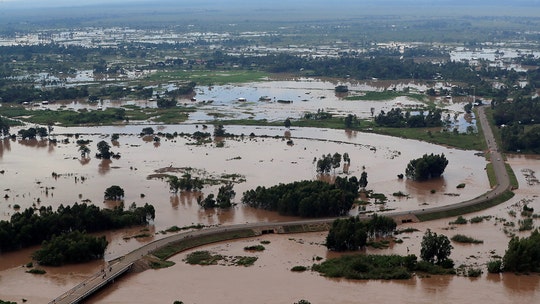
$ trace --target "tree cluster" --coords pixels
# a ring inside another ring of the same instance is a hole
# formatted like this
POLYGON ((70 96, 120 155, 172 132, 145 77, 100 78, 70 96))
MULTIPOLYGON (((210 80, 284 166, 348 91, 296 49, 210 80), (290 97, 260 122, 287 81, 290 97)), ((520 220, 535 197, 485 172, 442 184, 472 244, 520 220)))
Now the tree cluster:
POLYGON ((448 164, 448 161, 445 156, 444 153, 440 155, 435 155, 432 153, 429 155, 425 154, 420 158, 414 159, 410 161, 406 168, 406 176, 411 179, 419 181, 425 180, 438 177, 442 175, 445 169, 448 164))
POLYGON ((152 205, 146 204, 142 207, 138 207, 133 204, 128 210, 124 210, 123 204, 113 209, 101 209, 95 205, 79 204, 76 203, 72 206, 59 206, 57 211, 53 211, 51 207, 42 207, 38 210, 30 208, 12 215, 10 221, 0 221, 0 252, 15 250, 25 247, 41 244, 42 241, 51 239, 53 235, 61 235, 62 233, 76 230, 80 231, 95 232, 137 225, 146 224, 155 218, 155 211, 152 205))
POLYGON ((37 135, 41 138, 45 137, 48 135, 47 128, 43 127, 32 127, 28 129, 22 129, 18 131, 18 133, 21 137, 23 139, 32 139, 36 138, 37 135))
POLYGON ((505 126, 501 128, 501 136, 503 149, 510 151, 516 151, 520 150, 525 151, 531 151, 536 153, 540 152, 540 126, 536 126, 528 128, 518 123, 513 123, 515 124, 505 126))
POLYGON ((102 258, 108 243, 104 236, 96 237, 77 230, 65 233, 58 236, 54 236, 48 241, 44 241, 40 249, 33 253, 33 257, 40 265, 59 266, 71 263, 81 263, 96 259, 102 258))
POLYGON ((438 127, 442 125, 441 115, 442 111, 438 109, 429 110, 426 116, 422 110, 417 114, 413 114, 409 111, 404 112, 399 108, 393 108, 387 113, 381 110, 381 111, 375 118, 375 123, 380 126, 400 128, 401 127, 419 128, 426 127, 438 127))
POLYGON ((9 130, 10 132, 10 124, 8 120, 0 116, 0 138, 2 137, 6 137, 10 135, 9 130))
POLYGON ((368 220, 362 220, 357 217, 352 217, 345 219, 337 219, 333 222, 326 239, 326 247, 331 250, 338 251, 357 250, 364 247, 367 243, 368 239, 372 239, 376 237, 383 237, 393 233, 397 225, 393 219, 391 218, 374 214, 372 218, 368 220))
POLYGON ((205 198, 199 197, 198 204, 205 209, 209 209, 217 207, 220 208, 229 208, 233 206, 232 199, 235 197, 236 193, 233 188, 233 183, 228 184, 224 185, 219 188, 217 197, 214 196, 214 194, 210 194, 205 198))
POLYGON ((3 102, 12 103, 18 103, 38 101, 40 102, 44 100, 51 101, 76 99, 81 98, 85 98, 89 96, 88 87, 84 86, 78 87, 58 87, 50 89, 41 90, 34 87, 17 85, 17 86, 6 87, 0 91, 0 98, 3 102))
POLYGON ((503 258, 503 265, 504 271, 517 272, 540 272, 540 232, 537 230, 533 231, 530 236, 521 238, 517 237, 513 237, 509 242, 508 247, 503 258))
POLYGON ((449 257, 453 248, 451 244, 449 239, 444 235, 438 235, 434 232, 432 232, 429 228, 424 235, 421 244, 421 251, 420 255, 421 259, 427 262, 434 264, 443 265, 448 263, 452 263, 449 257))
POLYGON ((337 177, 334 184, 330 184, 320 181, 302 181, 285 184, 281 184, 267 188, 260 186, 255 189, 244 192, 242 199, 242 203, 252 207, 268 210, 277 211, 283 215, 310 217, 341 216, 347 214, 352 206, 358 194, 359 185, 356 177, 346 178, 337 177))
POLYGON ((173 193, 178 193, 179 190, 186 191, 198 190, 202 189, 203 185, 203 181, 196 177, 192 178, 192 174, 185 172, 180 179, 176 176, 169 176, 168 181, 170 189, 173 193))
MULTIPOLYGON (((321 174, 325 174, 329 173, 332 168, 334 170, 340 167, 342 158, 342 155, 336 152, 332 156, 331 154, 323 155, 318 159, 316 161, 316 169, 317 173, 321 174)), ((347 161, 350 165, 350 160, 348 157, 348 153, 347 155, 347 161)))

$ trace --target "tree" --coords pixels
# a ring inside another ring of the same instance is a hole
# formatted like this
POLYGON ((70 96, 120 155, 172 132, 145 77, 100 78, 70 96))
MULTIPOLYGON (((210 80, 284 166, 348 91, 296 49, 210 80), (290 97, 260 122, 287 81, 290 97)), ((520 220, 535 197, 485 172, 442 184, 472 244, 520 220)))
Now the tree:
POLYGON ((90 148, 89 148, 85 145, 80 145, 78 150, 81 154, 82 159, 83 158, 86 158, 88 156, 90 152, 90 148))
POLYGON ((198 199, 198 202, 200 206, 206 209, 210 209, 215 208, 216 204, 216 200, 213 198, 215 197, 214 194, 209 194, 206 198, 202 199, 198 199))
POLYGON ((366 186, 367 188, 368 182, 367 178, 367 174, 364 170, 364 172, 362 172, 359 182, 359 186, 363 189, 365 189, 366 186))
POLYGON ((232 206, 232 202, 231 201, 234 197, 236 193, 233 189, 233 184, 231 183, 227 183, 229 184, 220 187, 218 191, 218 196, 217 194, 216 202, 220 208, 228 208, 232 206))
POLYGON ((284 125, 287 129, 291 127, 291 121, 288 117, 284 122, 284 125))
POLYGON ((113 133, 111 136, 111 141, 118 141, 118 140, 120 137, 121 136, 117 133, 113 133))
POLYGON ((322 174, 329 173, 332 166, 332 156, 329 154, 325 155, 322 155, 321 158, 317 160, 317 167, 316 172, 322 174))
POLYGON ((504 271, 521 272, 540 272, 540 233, 537 228, 536 230, 532 232, 530 236, 521 238, 517 237, 513 237, 508 243, 508 247, 503 258, 503 263, 504 271))
POLYGON ((113 185, 105 190, 104 197, 107 200, 121 200, 124 196, 124 191, 121 187, 117 185, 113 185))
POLYGON ((7 120, 8 119, 2 119, 4 118, 0 117, 0 137, 7 136, 9 136, 10 126, 7 120))
POLYGON ((176 176, 169 176, 168 181, 170 189, 173 193, 178 193, 181 187, 181 183, 179 178, 176 176))
POLYGON ((56 236, 55 236, 49 241, 45 241, 42 246, 42 248, 33 253, 33 258, 35 259, 42 265, 59 266, 66 263, 80 263, 90 261, 90 260, 102 258, 108 243, 105 236, 97 237, 76 230, 56 236))
POLYGON ((340 154, 336 152, 332 157, 331 164, 332 162, 332 167, 334 170, 335 172, 335 169, 340 167, 342 158, 341 154, 340 154))
POLYGON ((445 169, 448 164, 448 161, 445 156, 444 153, 440 155, 434 155, 433 153, 429 155, 425 154, 420 158, 411 160, 407 166, 405 174, 409 178, 416 180, 425 180, 441 176, 445 169))
POLYGON ((421 251, 420 256, 422 260, 432 263, 441 264, 448 260, 450 255, 453 248, 451 244, 449 239, 444 235, 437 235, 437 233, 433 232, 428 228, 423 237, 421 244, 421 251))
POLYGON ((151 135, 154 134, 154 129, 151 127, 146 127, 142 129, 141 135, 143 136, 147 135, 151 135))
POLYGON ((110 159, 112 155, 112 153, 110 150, 111 147, 110 146, 107 142, 102 140, 97 144, 97 148, 99 152, 96 155, 97 158, 110 159))
POLYGON ((220 124, 214 126, 214 137, 222 137, 226 136, 226 132, 224 126, 220 124))
POLYGON ((350 129, 353 125, 356 119, 356 117, 351 114, 349 114, 345 117, 344 122, 345 128, 350 129))

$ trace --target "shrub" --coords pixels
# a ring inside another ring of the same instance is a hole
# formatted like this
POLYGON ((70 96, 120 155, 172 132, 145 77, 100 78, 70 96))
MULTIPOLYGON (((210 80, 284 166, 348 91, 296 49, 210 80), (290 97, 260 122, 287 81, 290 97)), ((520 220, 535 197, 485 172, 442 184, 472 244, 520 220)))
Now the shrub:
POLYGON ((478 277, 482 274, 482 270, 478 268, 469 268, 467 271, 466 276, 469 277, 478 277))
POLYGON ((454 221, 449 223, 452 224, 458 224, 460 225, 467 224, 467 220, 461 216, 460 216, 454 221))
POLYGON ((265 249, 265 247, 261 245, 254 245, 252 246, 248 246, 244 247, 244 250, 249 251, 264 251, 265 249))
POLYGON ((456 188, 461 189, 461 188, 465 188, 466 184, 465 183, 461 183, 457 185, 456 188))
POLYGON ((45 274, 46 272, 45 270, 41 269, 31 269, 25 272, 28 272, 26 273, 37 274, 45 274))
POLYGON ((487 269, 489 273, 500 273, 502 270, 502 261, 500 260, 492 260, 487 263, 487 269))
POLYGON ((223 259, 224 258, 220 255, 213 255, 208 251, 196 251, 187 255, 186 260, 185 258, 186 263, 194 265, 196 264, 199 265, 213 265, 217 264, 218 261, 223 259))
POLYGON ((291 271, 296 272, 302 272, 307 270, 307 267, 303 266, 295 266, 291 268, 291 271))
POLYGON ((455 234, 451 239, 452 241, 460 243, 470 243, 479 244, 484 242, 482 240, 478 240, 471 237, 460 234, 455 234))

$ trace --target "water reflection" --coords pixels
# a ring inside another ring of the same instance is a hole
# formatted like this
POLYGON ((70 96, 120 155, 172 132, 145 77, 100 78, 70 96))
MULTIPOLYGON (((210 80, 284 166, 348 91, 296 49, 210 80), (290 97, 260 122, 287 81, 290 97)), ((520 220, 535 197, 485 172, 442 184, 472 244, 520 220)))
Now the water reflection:
POLYGON ((98 166, 98 172, 100 175, 104 175, 108 173, 110 171, 112 162, 110 159, 102 159, 98 166))
POLYGON ((7 137, 0 140, 0 158, 2 158, 4 154, 4 151, 9 152, 7 151, 11 151, 11 143, 9 139, 7 137))

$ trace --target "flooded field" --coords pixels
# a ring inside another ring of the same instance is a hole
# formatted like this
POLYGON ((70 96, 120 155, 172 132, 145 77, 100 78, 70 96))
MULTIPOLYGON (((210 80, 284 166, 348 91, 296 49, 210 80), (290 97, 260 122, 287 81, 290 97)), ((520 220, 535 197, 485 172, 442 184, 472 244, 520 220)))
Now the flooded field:
MULTIPOLYGON (((487 162, 472 151, 451 149, 422 142, 351 131, 301 128, 226 126, 226 132, 239 136, 223 140, 223 148, 213 141, 199 146, 189 137, 162 138, 159 142, 139 135, 143 127, 152 126, 156 132, 173 133, 213 132, 212 126, 205 130, 199 122, 211 118, 217 113, 228 117, 279 120, 323 109, 342 115, 353 113, 362 117, 371 116, 370 108, 375 106, 376 112, 418 102, 404 97, 388 101, 345 101, 332 90, 336 82, 304 80, 300 82, 285 80, 264 84, 206 87, 197 88, 196 102, 185 100, 197 108, 187 125, 129 125, 123 126, 55 128, 53 137, 59 141, 55 144, 45 140, 0 140, 0 219, 7 220, 18 208, 67 205, 84 202, 111 208, 117 203, 103 201, 104 190, 113 184, 125 189, 125 205, 151 203, 156 207, 156 220, 146 231, 151 237, 133 238, 142 231, 140 227, 106 233, 110 243, 106 251, 105 261, 118 257, 154 239, 163 237, 162 231, 174 225, 181 227, 199 223, 205 225, 226 225, 249 222, 269 222, 295 220, 272 212, 252 209, 239 204, 243 192, 252 188, 308 179, 331 179, 336 175, 360 176, 364 169, 368 175, 368 189, 388 196, 387 204, 368 204, 365 210, 352 209, 351 216, 361 212, 406 211, 450 204, 479 196, 491 188, 484 170, 487 162), (217 192, 219 185, 207 186, 200 192, 171 193, 167 181, 151 176, 163 173, 180 176, 188 167, 194 176, 211 179, 235 175, 236 206, 228 210, 203 210, 197 203, 197 197, 217 192), (397 179, 411 159, 420 157, 426 153, 445 154, 450 163, 441 178, 422 183, 397 179), (327 176, 317 176, 314 160, 326 154, 350 154, 351 164, 345 174, 343 166, 327 176), (113 152, 121 154, 119 159, 101 160, 93 157, 101 140, 110 143, 113 152), (90 140, 91 157, 82 159, 76 143, 78 139, 90 140), (273 98, 294 100, 289 104, 274 102, 273 98), (113 132, 121 135, 117 142, 110 142, 113 132), (401 191, 409 197, 397 198, 391 194, 401 191), (271 101, 257 101, 260 96, 268 96, 271 101), (467 186, 459 190, 456 186, 463 183, 467 186)), ((314 256, 333 257, 323 246, 325 233, 265 237, 270 243, 254 266, 247 268, 224 266, 200 267, 183 264, 184 252, 172 258, 177 264, 172 268, 129 274, 89 301, 95 303, 166 303, 180 300, 189 303, 208 303, 212 301, 231 303, 249 303, 258 302, 293 303, 303 298, 315 303, 358 303, 359 298, 416 303, 446 302, 465 303, 461 295, 471 293, 471 300, 494 299, 494 304, 516 299, 527 301, 538 298, 539 276, 485 275, 477 279, 454 277, 415 278, 405 281, 379 281, 359 282, 326 279, 313 272, 291 273, 290 268, 296 265, 311 266, 314 256), (396 292, 389 296, 385 288, 389 287, 396 292)), ((517 156, 510 158, 521 187, 512 201, 478 214, 493 217, 478 224, 449 226, 450 219, 410 225, 421 231, 401 236, 403 243, 377 252, 405 254, 407 250, 419 256, 421 237, 427 228, 450 236, 459 232, 484 240, 484 245, 456 245, 452 257, 457 264, 484 265, 492 255, 503 255, 511 233, 526 235, 504 225, 497 217, 517 222, 519 218, 511 218, 509 211, 517 211, 526 202, 538 211, 538 184, 531 182, 531 173, 540 170, 538 159, 517 156)), ((34 247, 20 251, 0 255, 0 299, 20 302, 24 298, 30 303, 44 303, 72 287, 103 267, 104 261, 58 268, 45 267, 47 274, 40 276, 28 274, 22 266, 30 261, 34 247)), ((231 255, 241 255, 245 245, 257 243, 263 239, 250 239, 209 246, 205 249, 231 255)), ((380 90, 405 87, 412 84, 368 83, 349 84, 352 90, 380 90)), ((105 102, 103 107, 130 104, 153 107, 150 101, 105 102)), ((446 101, 445 107, 456 112, 462 111, 463 100, 446 101)), ((87 104, 55 104, 46 107, 91 107, 87 104)), ((457 124, 470 124, 460 117, 457 124)))
MULTIPOLYGON (((483 244, 463 245, 453 242, 454 248, 451 258, 456 262, 456 266, 463 265, 482 268, 484 273, 478 279, 455 276, 414 277, 403 281, 359 281, 325 278, 314 272, 309 271, 298 273, 289 271, 294 266, 312 266, 316 257, 329 258, 336 257, 336 253, 328 252, 324 246, 325 233, 315 233, 284 235, 268 235, 251 239, 205 246, 196 250, 206 250, 226 256, 244 255, 257 256, 258 260, 250 267, 224 266, 195 266, 186 264, 183 260, 189 252, 179 254, 170 259, 177 264, 168 269, 154 270, 131 274, 121 279, 110 288, 99 293, 88 303, 121 303, 127 299, 134 303, 144 303, 158 298, 161 302, 183 301, 187 303, 209 303, 217 301, 227 303, 293 303, 305 298, 312 303, 387 303, 392 302, 409 303, 533 303, 540 299, 540 275, 487 274, 485 264, 494 256, 504 254, 510 238, 499 218, 515 222, 520 218, 509 215, 510 210, 519 210, 524 200, 537 211, 540 205, 536 198, 539 192, 538 185, 527 184, 525 175, 519 173, 522 169, 539 170, 540 166, 536 158, 512 157, 508 160, 516 171, 521 186, 512 200, 493 208, 464 216, 469 219, 473 217, 487 217, 480 224, 450 225, 451 218, 429 222, 403 225, 398 228, 413 227, 420 231, 399 236, 404 242, 385 249, 366 249, 364 253, 387 254, 420 254, 420 241, 426 228, 449 237, 459 233, 483 240, 483 244), (248 253, 242 248, 260 243, 267 240, 264 251, 259 253, 248 253)), ((530 233, 510 229, 510 233, 523 237, 530 233)))

